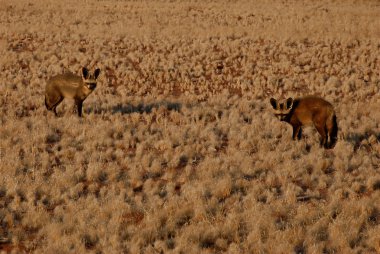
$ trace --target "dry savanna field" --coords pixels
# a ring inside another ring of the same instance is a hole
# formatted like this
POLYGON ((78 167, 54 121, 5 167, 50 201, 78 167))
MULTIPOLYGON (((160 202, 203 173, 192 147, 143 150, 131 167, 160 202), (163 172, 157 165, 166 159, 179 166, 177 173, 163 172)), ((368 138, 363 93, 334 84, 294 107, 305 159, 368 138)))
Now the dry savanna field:
POLYGON ((380 2, 375 0, 351 1, 287 1, 198 1, 164 0, 160 1, 74 0, 52 1, 0 0, 0 253, 269 253, 325 253, 380 253, 380 2), (319 135, 313 127, 305 128, 301 141, 292 141, 291 126, 278 120, 272 113, 269 99, 294 97, 317 94, 334 104, 339 126, 338 141, 334 149, 326 150, 319 147, 319 135), (55 75, 69 71, 79 74, 82 66, 101 69, 97 88, 84 102, 84 119, 75 114, 72 100, 65 100, 58 108, 58 117, 45 109, 44 100, 46 80, 55 75))

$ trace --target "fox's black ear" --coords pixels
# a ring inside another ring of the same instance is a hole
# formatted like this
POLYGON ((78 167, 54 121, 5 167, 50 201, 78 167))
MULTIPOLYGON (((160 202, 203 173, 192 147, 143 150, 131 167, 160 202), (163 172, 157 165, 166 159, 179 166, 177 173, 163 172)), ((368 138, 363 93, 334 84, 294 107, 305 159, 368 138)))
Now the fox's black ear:
POLYGON ((287 109, 291 108, 293 105, 293 98, 288 98, 286 101, 286 103, 287 109))
POLYGON ((88 79, 89 73, 87 68, 86 67, 82 67, 82 78, 84 79, 88 79))
POLYGON ((270 101, 270 103, 275 110, 277 107, 277 101, 273 98, 271 98, 270 101))
POLYGON ((96 70, 95 68, 94 74, 94 78, 97 79, 100 73, 100 69, 98 67, 96 70))

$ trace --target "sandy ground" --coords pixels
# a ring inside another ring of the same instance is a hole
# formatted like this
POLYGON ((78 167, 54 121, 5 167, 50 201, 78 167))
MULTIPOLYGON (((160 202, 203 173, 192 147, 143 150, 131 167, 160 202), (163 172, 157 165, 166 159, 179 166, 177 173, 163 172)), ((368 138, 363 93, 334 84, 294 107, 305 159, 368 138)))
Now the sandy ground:
POLYGON ((336 253, 380 253, 380 17, 380 5, 378 1, 228 1, 59 1, 2 1, 0 8, 0 251, 6 253, 336 253), (333 104, 338 118, 339 140, 333 151, 320 148, 318 134, 313 127, 304 129, 304 138, 298 142, 291 141, 291 126, 278 121, 272 113, 268 99, 304 96, 309 94, 321 96, 333 104), (81 66, 101 69, 97 90, 84 101, 85 118, 79 119, 73 111, 73 101, 65 100, 58 108, 59 117, 45 109, 44 100, 46 80, 54 75, 68 71, 79 73, 81 66))

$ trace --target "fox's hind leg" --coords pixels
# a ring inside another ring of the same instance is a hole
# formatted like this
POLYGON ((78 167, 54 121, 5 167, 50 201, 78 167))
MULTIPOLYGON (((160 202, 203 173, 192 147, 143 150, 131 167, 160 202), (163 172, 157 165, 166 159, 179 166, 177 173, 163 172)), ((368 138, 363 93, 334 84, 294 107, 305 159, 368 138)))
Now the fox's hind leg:
POLYGON ((63 101, 64 97, 61 97, 53 107, 52 109, 56 117, 57 116, 58 116, 57 112, 56 111, 57 106, 63 101))
POLYGON ((57 116, 58 116, 57 110, 57 106, 63 101, 63 96, 54 106, 53 111, 56 117, 57 116))
POLYGON ((57 116, 56 107, 63 101, 64 97, 59 95, 55 95, 57 96, 45 96, 45 104, 47 109, 53 111, 56 116, 57 116))
POLYGON ((327 133, 326 128, 325 126, 320 124, 316 124, 315 126, 320 135, 321 135, 320 144, 321 148, 322 146, 326 148, 327 148, 327 133))

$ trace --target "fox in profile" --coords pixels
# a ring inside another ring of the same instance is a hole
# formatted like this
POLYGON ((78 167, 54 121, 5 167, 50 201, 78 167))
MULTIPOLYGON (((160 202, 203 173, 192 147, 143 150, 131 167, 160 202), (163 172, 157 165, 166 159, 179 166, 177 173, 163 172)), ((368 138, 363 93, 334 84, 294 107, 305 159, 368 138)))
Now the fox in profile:
POLYGON ((301 139, 302 133, 302 127, 308 125, 314 125, 321 136, 320 145, 327 149, 330 149, 334 147, 337 141, 338 128, 336 115, 332 105, 322 98, 314 96, 309 96, 301 98, 293 99, 292 97, 285 100, 279 101, 273 98, 270 99, 270 104, 272 105, 275 116, 279 118, 279 120, 289 123, 293 128, 293 140, 297 139, 301 139))
POLYGON ((100 73, 100 69, 98 68, 91 72, 84 66, 81 70, 81 76, 76 75, 72 73, 68 73, 55 76, 48 80, 47 83, 45 93, 45 105, 47 109, 53 111, 57 117, 56 107, 62 102, 64 98, 74 99, 76 104, 79 117, 82 117, 82 108, 84 100, 94 91, 97 85, 97 79, 100 73))

